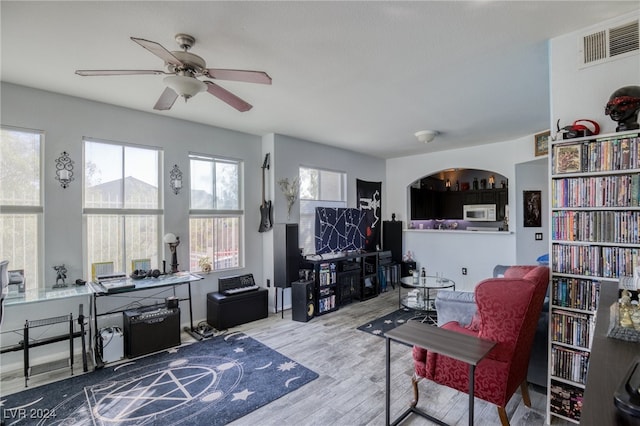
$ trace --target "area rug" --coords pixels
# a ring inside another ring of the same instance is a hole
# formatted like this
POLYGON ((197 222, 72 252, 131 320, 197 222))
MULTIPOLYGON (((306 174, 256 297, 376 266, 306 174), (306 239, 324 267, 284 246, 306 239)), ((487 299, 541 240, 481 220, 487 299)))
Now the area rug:
POLYGON ((416 311, 403 308, 390 313, 358 327, 356 328, 359 330, 379 336, 383 338, 385 333, 410 320, 415 319, 421 319, 425 316, 416 312, 416 311))
POLYGON ((318 374, 240 332, 236 332, 182 346, 122 364, 88 373, 2 397, 1 403, 3 424, 10 425, 110 425, 223 425, 239 418, 258 408, 263 406, 317 378, 318 374))

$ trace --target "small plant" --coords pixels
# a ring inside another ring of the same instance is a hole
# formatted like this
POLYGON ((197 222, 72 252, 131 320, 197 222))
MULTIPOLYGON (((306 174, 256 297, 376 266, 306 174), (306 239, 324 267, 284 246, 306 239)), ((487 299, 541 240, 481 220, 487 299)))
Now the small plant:
POLYGON ((212 267, 210 259, 208 256, 204 256, 199 258, 198 263, 202 272, 209 273, 212 269, 212 267))

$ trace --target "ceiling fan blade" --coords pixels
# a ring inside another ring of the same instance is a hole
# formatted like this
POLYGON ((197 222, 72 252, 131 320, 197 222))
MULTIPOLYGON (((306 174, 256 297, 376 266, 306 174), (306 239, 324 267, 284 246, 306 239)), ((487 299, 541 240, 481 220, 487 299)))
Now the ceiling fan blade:
POLYGON ((168 87, 165 89, 156 103, 154 107, 155 110, 168 110, 171 108, 178 97, 178 95, 175 91, 168 87))
POLYGON ((222 80, 239 81, 253 83, 266 84, 270 85, 273 81, 268 74, 261 71, 239 70, 210 68, 206 70, 208 77, 215 79, 222 80))
POLYGON ((184 64, 169 51, 158 43, 151 41, 139 38, 131 37, 131 41, 132 40, 151 52, 152 53, 160 58, 167 63, 177 66, 184 66, 184 64))
POLYGON ((210 81, 204 81, 205 84, 207 84, 207 91, 211 94, 215 96, 228 104, 234 108, 241 112, 245 112, 251 109, 252 105, 249 104, 240 98, 223 88, 210 81))
POLYGON ((158 70, 76 70, 75 74, 82 76, 103 76, 126 75, 152 75, 167 74, 166 72, 158 70))

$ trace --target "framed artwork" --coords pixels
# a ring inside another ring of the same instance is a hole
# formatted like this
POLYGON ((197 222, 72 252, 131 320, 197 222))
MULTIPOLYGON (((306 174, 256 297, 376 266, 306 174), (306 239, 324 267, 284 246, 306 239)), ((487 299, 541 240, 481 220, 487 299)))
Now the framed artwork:
POLYGON ((114 262, 98 262, 92 263, 91 272, 91 279, 95 282, 98 275, 108 275, 114 273, 114 262))
POLYGON ((539 133, 534 136, 535 151, 535 156, 540 156, 548 154, 549 140, 550 136, 550 131, 548 130, 544 132, 539 133))
POLYGON ((556 145, 554 148, 553 158, 554 164, 554 172, 558 174, 563 173, 574 173, 582 171, 581 162, 581 144, 573 144, 571 145, 556 145))
POLYGON ((525 227, 541 227, 542 225, 541 221, 542 215, 541 192, 540 190, 533 190, 529 191, 525 190, 523 192, 524 210, 523 208, 524 215, 523 222, 525 227))
POLYGON ((147 271, 151 269, 151 260, 149 259, 136 259, 132 260, 132 271, 139 270, 147 271))

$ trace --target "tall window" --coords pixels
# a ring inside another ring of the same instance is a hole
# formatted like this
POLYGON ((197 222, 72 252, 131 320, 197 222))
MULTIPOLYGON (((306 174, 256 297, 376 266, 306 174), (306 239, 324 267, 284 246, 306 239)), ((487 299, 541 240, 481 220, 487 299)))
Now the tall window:
POLYGON ((346 173, 340 172, 300 167, 299 171, 300 183, 300 213, 299 234, 300 244, 305 254, 315 253, 315 211, 316 207, 346 207, 346 173))
POLYGON ((242 204, 242 162, 235 160, 224 159, 194 154, 190 156, 190 270, 201 270, 201 263, 208 263, 214 271, 241 267, 243 263, 241 247, 242 228, 244 215, 242 204))
POLYGON ((23 270, 26 288, 33 289, 41 285, 41 271, 42 223, 43 206, 41 162, 44 136, 41 132, 2 127, 1 131, 0 156, 0 260, 9 260, 9 270, 23 270))
POLYGON ((84 140, 84 203, 86 247, 86 269, 91 272, 93 263, 113 262, 115 272, 131 273, 133 260, 149 259, 152 267, 158 267, 161 248, 161 223, 163 215, 160 186, 161 178, 162 150, 155 148, 136 146, 91 140, 84 140))

